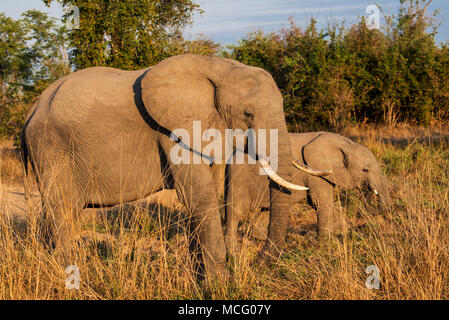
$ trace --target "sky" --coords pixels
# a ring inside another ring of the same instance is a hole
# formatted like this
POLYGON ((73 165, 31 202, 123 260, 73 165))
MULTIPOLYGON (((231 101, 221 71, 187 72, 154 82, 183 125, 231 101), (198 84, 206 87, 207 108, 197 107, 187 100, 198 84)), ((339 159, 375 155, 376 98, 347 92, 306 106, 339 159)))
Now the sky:
MULTIPOLYGON (((205 12, 201 15, 196 15, 194 19, 194 25, 186 30, 186 37, 193 39, 201 34, 224 45, 234 43, 245 36, 249 32, 261 29, 267 32, 278 30, 289 25, 288 18, 292 16, 298 26, 305 27, 310 18, 316 18, 320 27, 324 27, 330 22, 335 21, 340 23, 344 21, 347 26, 357 21, 360 17, 365 15, 365 10, 368 5, 377 4, 381 6, 386 14, 396 14, 399 7, 399 0, 259 0, 197 0, 197 2, 205 12)), ((45 7, 41 0, 0 0, 0 11, 11 17, 18 18, 22 12, 33 8, 48 12, 52 16, 60 18, 63 12, 59 4, 55 3, 49 8, 45 7)), ((436 9, 441 9, 438 19, 441 24, 437 38, 437 42, 449 41, 449 0, 433 0, 428 12, 431 12, 436 9)))

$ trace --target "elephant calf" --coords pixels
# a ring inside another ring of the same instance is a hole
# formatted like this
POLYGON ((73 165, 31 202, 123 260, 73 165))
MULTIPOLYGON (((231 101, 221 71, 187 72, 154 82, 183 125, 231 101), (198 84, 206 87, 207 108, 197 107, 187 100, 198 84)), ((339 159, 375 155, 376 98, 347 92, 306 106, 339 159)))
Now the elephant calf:
MULTIPOLYGON (((311 132, 313 133, 290 134, 293 158, 295 158, 294 164, 298 168, 292 177, 292 183, 304 185, 310 189, 306 191, 292 191, 292 202, 297 203, 307 197, 308 201, 317 211, 318 237, 332 233, 345 232, 345 219, 338 213, 334 203, 334 187, 347 190, 359 188, 363 190, 372 192, 377 196, 378 208, 382 211, 388 210, 390 201, 385 179, 375 157, 368 148, 337 134, 324 132, 311 132), (332 170, 330 174, 323 176, 314 176, 307 166, 323 170, 332 170)), ((244 214, 260 208, 269 208, 269 181, 267 177, 258 175, 259 166, 242 165, 236 170, 240 170, 228 185, 225 199, 227 206, 227 217, 225 239, 228 249, 234 251, 237 246, 237 227, 244 214)), ((266 225, 264 233, 266 234, 266 225)))

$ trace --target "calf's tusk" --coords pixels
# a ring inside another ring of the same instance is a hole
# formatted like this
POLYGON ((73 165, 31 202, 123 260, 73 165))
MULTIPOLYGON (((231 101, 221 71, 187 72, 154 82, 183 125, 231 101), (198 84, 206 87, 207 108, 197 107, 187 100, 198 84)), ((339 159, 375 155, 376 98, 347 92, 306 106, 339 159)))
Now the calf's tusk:
POLYGON ((275 172, 271 167, 266 159, 259 157, 259 161, 262 167, 270 178, 279 185, 291 190, 303 191, 308 190, 308 188, 303 186, 296 185, 285 180, 275 173, 275 172))
POLYGON ((304 172, 314 176, 326 176, 331 174, 332 173, 332 169, 328 170, 317 170, 309 167, 303 164, 302 164, 297 160, 293 160, 292 163, 296 168, 304 172))

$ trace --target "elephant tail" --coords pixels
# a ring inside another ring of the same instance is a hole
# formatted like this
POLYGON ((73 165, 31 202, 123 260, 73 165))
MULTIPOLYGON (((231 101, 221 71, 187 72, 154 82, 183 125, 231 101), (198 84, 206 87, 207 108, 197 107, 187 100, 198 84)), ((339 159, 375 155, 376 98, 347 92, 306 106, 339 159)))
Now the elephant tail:
POLYGON ((28 159, 29 161, 28 155, 28 151, 26 143, 26 141, 25 126, 22 130, 20 138, 20 147, 21 155, 22 169, 23 181, 25 193, 25 199, 27 200, 31 199, 28 186, 28 159))

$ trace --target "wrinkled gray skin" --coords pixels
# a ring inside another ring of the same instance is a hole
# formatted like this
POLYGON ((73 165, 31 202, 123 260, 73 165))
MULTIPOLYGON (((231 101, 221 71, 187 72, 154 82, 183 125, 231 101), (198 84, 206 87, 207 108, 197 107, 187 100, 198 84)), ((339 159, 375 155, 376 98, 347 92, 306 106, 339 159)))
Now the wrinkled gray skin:
MULTIPOLYGON (((202 129, 218 128, 224 137, 224 128, 257 129, 278 129, 279 153, 289 155, 291 148, 283 112, 283 98, 270 74, 262 69, 247 66, 232 60, 192 55, 179 55, 165 60, 147 70, 129 71, 100 67, 84 69, 58 80, 43 92, 28 115, 22 135, 24 156, 30 159, 37 176, 47 215, 52 220, 51 237, 55 250, 61 252, 66 263, 72 264, 74 255, 72 247, 73 231, 68 221, 80 214, 83 208, 89 205, 108 206, 141 198, 165 188, 175 188, 178 196, 191 213, 194 227, 193 233, 198 235, 200 252, 207 273, 224 274, 226 248, 220 219, 218 199, 213 174, 213 167, 208 164, 173 164, 170 160, 170 151, 175 143, 168 138, 174 129, 184 128, 193 136, 193 120, 201 121, 202 129)), ((271 217, 269 235, 263 257, 277 257, 284 244, 287 227, 290 192, 271 183, 271 217)), ((293 169, 290 155, 280 161, 277 173, 288 181, 293 169)))
MULTIPOLYGON (((385 179, 375 157, 368 148, 352 141, 338 134, 322 132, 311 132, 313 133, 290 134, 293 157, 302 163, 319 170, 327 170, 332 169, 332 174, 322 177, 313 176, 298 170, 294 170, 292 178, 293 183, 308 187, 309 191, 292 191, 292 203, 299 202, 307 197, 310 204, 317 210, 318 236, 322 238, 332 234, 345 232, 346 226, 343 216, 339 214, 334 202, 334 186, 344 189, 352 189, 359 188, 369 193, 378 192, 377 199, 378 209, 383 212, 389 209, 390 201, 385 179)), ((237 227, 243 216, 251 211, 269 207, 268 179, 264 176, 259 175, 255 168, 241 165, 228 186, 226 200, 228 208, 225 237, 227 246, 234 252, 238 250, 237 237, 237 227)))

